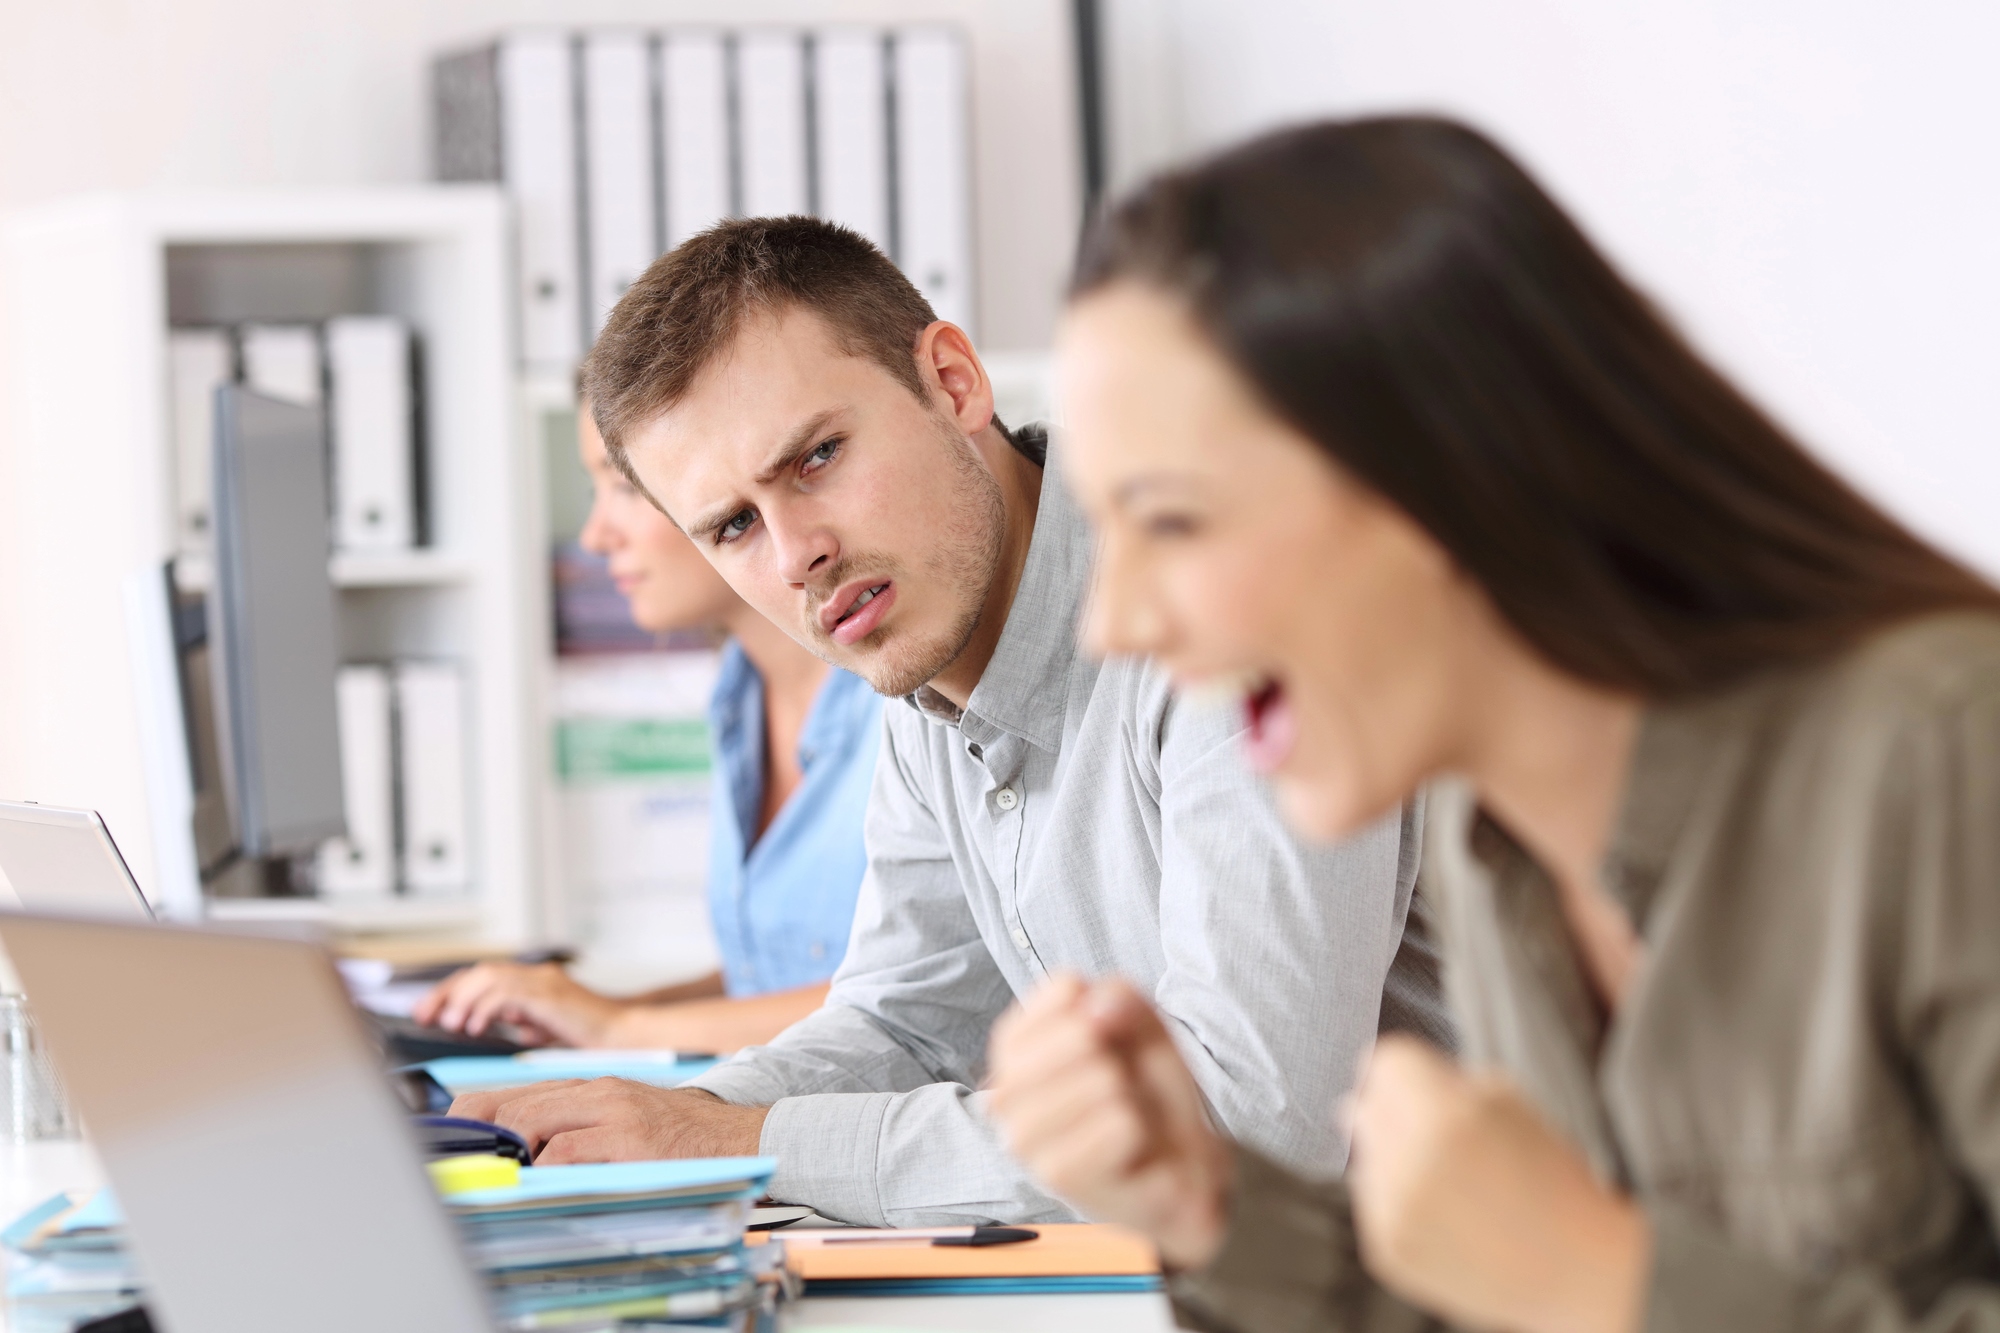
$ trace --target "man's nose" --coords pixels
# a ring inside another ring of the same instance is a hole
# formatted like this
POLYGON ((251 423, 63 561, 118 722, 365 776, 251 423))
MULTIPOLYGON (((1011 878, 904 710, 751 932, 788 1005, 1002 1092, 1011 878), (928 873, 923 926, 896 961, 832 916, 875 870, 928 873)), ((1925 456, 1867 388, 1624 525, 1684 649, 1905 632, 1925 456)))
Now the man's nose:
POLYGON ((783 578, 794 586, 802 587, 818 576, 822 576, 838 559, 840 550, 837 538, 826 526, 801 515, 767 520, 778 558, 778 567, 783 578))

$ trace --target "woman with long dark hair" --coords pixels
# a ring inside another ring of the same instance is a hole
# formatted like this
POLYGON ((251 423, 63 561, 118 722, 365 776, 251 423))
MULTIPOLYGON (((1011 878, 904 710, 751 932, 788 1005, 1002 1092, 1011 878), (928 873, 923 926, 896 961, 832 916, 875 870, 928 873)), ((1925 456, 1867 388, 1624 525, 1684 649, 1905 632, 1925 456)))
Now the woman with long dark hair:
POLYGON ((1478 133, 1439 119, 1381 119, 1280 132, 1153 183, 1107 215, 1085 245, 1063 342, 1070 434, 1059 454, 1103 539, 1089 635, 1101 651, 1155 655, 1182 681, 1241 692, 1250 750, 1298 828, 1329 837, 1429 790, 1422 890, 1438 925, 1461 1046, 1455 1058, 1404 1037, 1381 1042, 1348 1113, 1353 1152, 1343 1181, 1299 1181, 1215 1134, 1165 1026, 1120 982, 1058 978, 1005 1021, 993 1041, 993 1113, 1012 1147, 1061 1196, 1155 1236, 1189 1317, 1219 1330, 1418 1329, 1433 1322, 1509 1330, 2000 1329, 2000 593, 1843 485, 1695 353, 1516 164, 1478 133))

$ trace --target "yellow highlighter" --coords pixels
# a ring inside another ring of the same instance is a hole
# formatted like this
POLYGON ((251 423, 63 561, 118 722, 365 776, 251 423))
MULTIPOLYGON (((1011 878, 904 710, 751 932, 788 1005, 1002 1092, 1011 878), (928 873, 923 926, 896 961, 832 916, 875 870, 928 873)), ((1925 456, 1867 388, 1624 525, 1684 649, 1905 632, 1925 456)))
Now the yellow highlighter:
POLYGON ((445 1196, 517 1185, 520 1181, 521 1163, 511 1158, 485 1154, 473 1154, 436 1159, 427 1163, 427 1168, 437 1189, 445 1196))

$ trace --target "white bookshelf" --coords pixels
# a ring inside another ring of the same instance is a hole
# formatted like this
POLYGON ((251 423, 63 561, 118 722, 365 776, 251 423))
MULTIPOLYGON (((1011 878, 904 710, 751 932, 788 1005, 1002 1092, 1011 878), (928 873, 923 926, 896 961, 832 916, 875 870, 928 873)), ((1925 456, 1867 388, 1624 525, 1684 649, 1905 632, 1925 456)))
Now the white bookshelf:
POLYGON ((509 309, 507 209, 498 190, 478 185, 371 189, 183 192, 87 196, 11 216, 0 238, 4 276, 16 494, 0 498, 0 517, 17 526, 25 562, 19 596, 18 674, 23 745, 18 766, 32 789, 6 795, 102 810, 147 891, 179 916, 308 921, 346 932, 445 931, 507 946, 541 941, 547 929, 539 887, 549 768, 542 702, 548 665, 547 593, 539 457, 524 442, 509 309), (330 573, 339 593, 343 658, 449 657, 466 665, 470 687, 473 884, 462 896, 381 900, 189 900, 189 873, 173 856, 170 815, 147 774, 141 696, 122 602, 128 577, 171 556, 174 528, 165 341, 169 324, 322 318, 339 313, 391 313, 409 320, 421 341, 431 545, 406 552, 336 555, 330 573))

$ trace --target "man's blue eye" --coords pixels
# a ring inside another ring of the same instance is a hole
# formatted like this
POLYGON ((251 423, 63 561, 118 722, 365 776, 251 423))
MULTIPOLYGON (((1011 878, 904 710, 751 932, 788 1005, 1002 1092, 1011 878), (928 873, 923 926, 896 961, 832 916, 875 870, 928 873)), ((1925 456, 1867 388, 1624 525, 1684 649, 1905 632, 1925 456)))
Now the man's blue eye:
POLYGON ((831 439, 824 442, 811 451, 808 457, 808 462, 827 463, 837 452, 841 442, 837 439, 831 439))
POLYGON ((738 536, 748 529, 755 517, 754 512, 746 509, 728 519, 721 530, 723 537, 731 537, 738 536))

